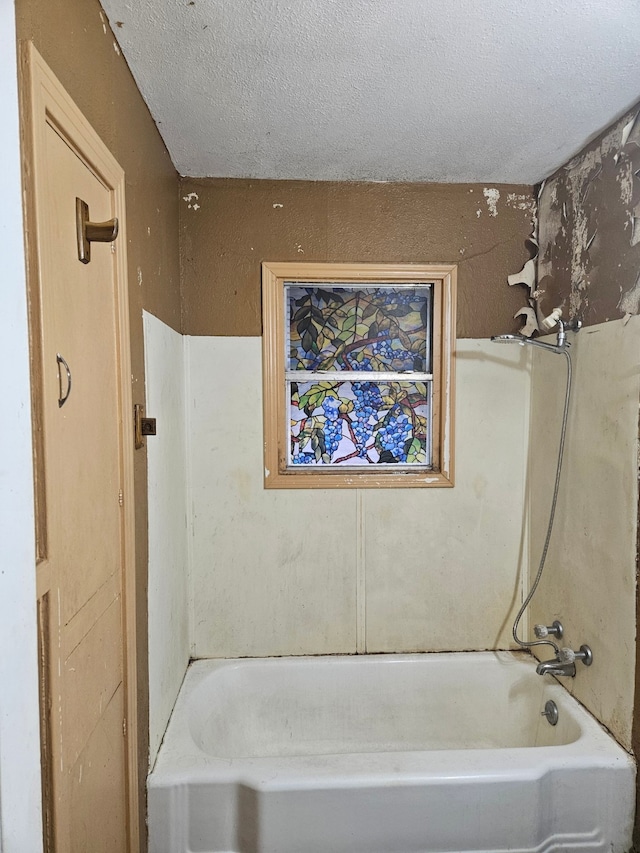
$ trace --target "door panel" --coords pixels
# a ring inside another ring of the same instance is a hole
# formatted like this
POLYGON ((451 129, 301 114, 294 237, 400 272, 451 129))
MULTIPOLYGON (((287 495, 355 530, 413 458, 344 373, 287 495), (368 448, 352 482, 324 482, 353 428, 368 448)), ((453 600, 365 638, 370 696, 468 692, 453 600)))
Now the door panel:
POLYGON ((27 50, 30 69, 30 128, 32 136, 33 183, 27 187, 36 201, 28 209, 28 252, 37 277, 30 275, 35 422, 43 426, 34 443, 37 479, 42 488, 37 507, 40 562, 37 567, 41 677, 41 703, 45 850, 57 853, 133 853, 138 849, 135 702, 129 685, 134 685, 132 595, 125 610, 124 590, 133 590, 133 478, 131 406, 123 197, 124 175, 31 45, 27 50), (85 265, 78 260, 75 215, 77 197, 87 202, 91 221, 106 221, 117 213, 121 225, 117 243, 91 243, 91 261, 85 265), (57 363, 60 354, 71 371, 71 390, 62 407, 58 400, 67 390, 66 370, 57 363))
POLYGON ((112 216, 111 194, 52 127, 47 124, 45 161, 46 197, 51 200, 47 231, 47 244, 43 249, 43 273, 46 268, 52 284, 43 295, 43 353, 44 363, 46 486, 50 556, 55 558, 61 589, 61 618, 66 625, 103 583, 120 570, 120 509, 118 501, 120 482, 117 418, 118 396, 116 361, 116 309, 113 282, 114 267, 110 244, 94 244, 90 264, 78 262, 75 229, 75 196, 87 201, 92 218, 102 221, 112 216), (71 369, 72 385, 67 402, 60 408, 58 404, 60 389, 66 392, 67 376, 58 377, 57 353, 61 353, 71 369))
POLYGON ((117 853, 128 850, 125 830, 126 822, 123 799, 119 794, 116 782, 120 777, 121 769, 119 759, 113 750, 113 731, 118 726, 122 727, 123 703, 123 690, 121 685, 106 708, 98 724, 91 733, 70 777, 70 853, 117 853))

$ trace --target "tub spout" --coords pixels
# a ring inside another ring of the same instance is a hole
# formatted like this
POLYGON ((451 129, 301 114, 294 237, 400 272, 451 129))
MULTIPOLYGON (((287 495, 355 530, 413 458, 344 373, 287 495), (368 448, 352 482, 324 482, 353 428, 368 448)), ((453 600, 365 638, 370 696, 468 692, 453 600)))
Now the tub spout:
POLYGON ((576 660, 581 660, 585 666, 590 666, 593 661, 593 655, 590 647, 586 645, 582 645, 576 653, 570 648, 563 648, 558 650, 555 658, 551 660, 539 663, 536 669, 537 674, 543 675, 548 674, 555 676, 575 677, 576 673, 576 660))
POLYGON ((540 662, 536 668, 537 674, 542 675, 548 674, 554 676, 575 677, 576 671, 575 661, 563 663, 555 659, 547 661, 540 662))

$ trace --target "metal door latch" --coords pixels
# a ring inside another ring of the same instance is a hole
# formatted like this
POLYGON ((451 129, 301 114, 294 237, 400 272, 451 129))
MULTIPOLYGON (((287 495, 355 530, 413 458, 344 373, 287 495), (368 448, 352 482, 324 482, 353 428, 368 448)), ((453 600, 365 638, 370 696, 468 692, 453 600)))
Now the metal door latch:
POLYGON ((90 222, 89 217, 89 209, 87 203, 76 197, 76 227, 78 258, 83 264, 88 264, 91 259, 91 242, 113 242, 118 234, 118 219, 114 218, 103 222, 90 222))
POLYGON ((144 407, 140 404, 134 404, 135 449, 144 447, 144 437, 156 435, 156 418, 148 418, 144 417, 144 407))

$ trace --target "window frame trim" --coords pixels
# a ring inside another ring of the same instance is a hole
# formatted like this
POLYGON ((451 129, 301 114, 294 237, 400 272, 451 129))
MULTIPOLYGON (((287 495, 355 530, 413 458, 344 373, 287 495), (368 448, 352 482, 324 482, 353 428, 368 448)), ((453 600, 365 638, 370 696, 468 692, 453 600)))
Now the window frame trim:
POLYGON ((264 488, 373 488, 452 487, 454 483, 455 383, 455 345, 457 264, 366 264, 307 262, 262 262, 262 311, 264 488), (433 322, 433 397, 434 403, 433 470, 389 470, 374 472, 367 468, 317 471, 310 467, 287 467, 287 453, 288 441, 284 347, 285 327, 284 283, 298 280, 319 283, 344 283, 356 285, 360 282, 401 283, 434 283, 433 322))

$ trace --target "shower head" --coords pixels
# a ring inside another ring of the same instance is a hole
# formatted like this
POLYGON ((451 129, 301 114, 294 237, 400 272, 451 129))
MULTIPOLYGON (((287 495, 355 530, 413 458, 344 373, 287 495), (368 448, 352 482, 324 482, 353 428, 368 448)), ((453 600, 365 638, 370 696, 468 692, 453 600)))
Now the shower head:
POLYGON ((521 335, 513 334, 505 334, 501 335, 491 336, 491 341, 497 343, 519 343, 523 345, 528 339, 521 335))
POLYGON ((495 343, 517 343, 522 346, 529 345, 544 349, 556 353, 562 353, 570 346, 570 342, 564 338, 556 344, 553 344, 530 338, 517 334, 503 334, 505 335, 492 336, 491 341, 495 343))
POLYGON ((569 348, 571 344, 566 335, 566 331, 571 331, 578 332, 582 325, 581 321, 575 318, 565 322, 558 320, 558 331, 556 344, 552 344, 518 334, 506 334, 491 337, 491 341, 497 343, 517 343, 523 346, 526 344, 557 353, 565 352, 569 348))

